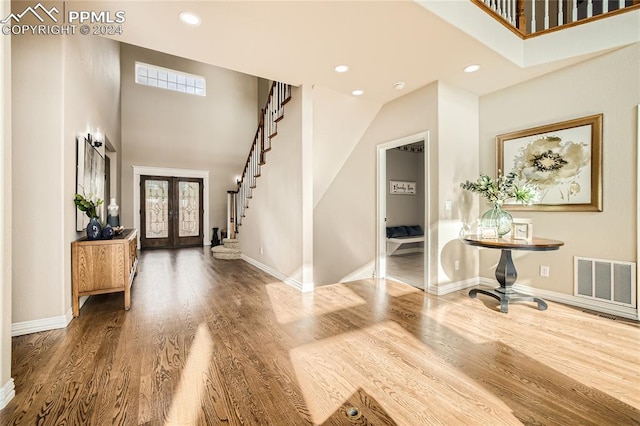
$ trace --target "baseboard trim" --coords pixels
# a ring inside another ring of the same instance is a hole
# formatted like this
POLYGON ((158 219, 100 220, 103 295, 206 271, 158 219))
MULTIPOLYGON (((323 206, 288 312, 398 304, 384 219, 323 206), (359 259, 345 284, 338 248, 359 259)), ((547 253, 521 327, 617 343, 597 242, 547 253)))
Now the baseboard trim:
POLYGON ((241 254, 241 259, 279 280, 286 284, 291 286, 303 292, 310 292, 314 290, 314 283, 303 283, 276 270, 244 254, 241 254))
MULTIPOLYGON (((63 328, 66 328, 73 318, 71 307, 65 314, 65 315, 34 320, 15 323, 12 323, 11 330, 11 336, 15 337, 23 335, 63 328)), ((79 301, 79 307, 81 308, 90 296, 82 296, 79 301)))
POLYGON ((47 331, 66 327, 70 321, 69 316, 69 311, 64 315, 34 320, 15 323, 12 324, 11 336, 14 337, 43 331, 47 331))
POLYGON ((375 262, 370 262, 363 266, 343 277, 338 280, 339 283, 349 282, 367 279, 370 279, 375 276, 375 262))
MULTIPOLYGON (((638 314, 638 310, 628 307, 608 304, 595 300, 581 298, 573 295, 564 294, 542 289, 538 289, 530 286, 517 283, 513 285, 513 289, 521 293, 540 297, 547 300, 607 314, 638 321, 640 318, 638 314)), ((496 281, 488 278, 479 278, 480 284, 492 287, 497 287, 496 281)))
POLYGON ((438 296, 448 294, 456 291, 461 290, 478 285, 479 281, 480 280, 476 277, 464 280, 445 284, 441 285, 430 285, 427 292, 438 296))
POLYGON ((6 407, 7 405, 15 395, 15 387, 13 378, 10 378, 0 389, 0 410, 6 407))

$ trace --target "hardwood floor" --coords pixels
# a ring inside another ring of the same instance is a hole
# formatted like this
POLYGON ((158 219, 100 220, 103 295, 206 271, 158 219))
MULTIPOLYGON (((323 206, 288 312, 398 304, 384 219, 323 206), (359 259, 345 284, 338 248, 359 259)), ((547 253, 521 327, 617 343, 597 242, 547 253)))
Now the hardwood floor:
POLYGON ((122 293, 92 297, 66 329, 13 338, 13 373, 17 395, 0 414, 0 425, 167 425, 190 424, 300 425, 311 424, 342 425, 474 425, 640 425, 640 328, 637 323, 603 318, 551 302, 544 313, 527 303, 510 305, 508 314, 501 314, 495 301, 488 298, 469 299, 466 290, 437 298, 410 286, 383 280, 368 280, 317 288, 314 293, 301 294, 242 261, 214 260, 206 248, 142 252, 139 273, 133 285, 130 312, 122 309, 122 293))

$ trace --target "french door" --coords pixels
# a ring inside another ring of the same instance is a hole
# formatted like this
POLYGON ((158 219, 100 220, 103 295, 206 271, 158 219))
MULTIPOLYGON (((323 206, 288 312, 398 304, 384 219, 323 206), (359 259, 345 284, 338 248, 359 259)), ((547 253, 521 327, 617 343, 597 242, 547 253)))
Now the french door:
POLYGON ((141 192, 140 212, 141 236, 141 248, 165 248, 203 245, 203 178, 170 177, 160 176, 140 176, 141 192))

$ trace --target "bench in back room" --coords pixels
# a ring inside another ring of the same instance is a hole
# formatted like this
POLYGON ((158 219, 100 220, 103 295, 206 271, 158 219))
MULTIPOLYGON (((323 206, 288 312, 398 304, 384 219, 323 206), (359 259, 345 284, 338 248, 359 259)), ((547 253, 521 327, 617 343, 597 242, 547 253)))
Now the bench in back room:
POLYGON ((408 226, 404 225, 402 226, 396 226, 386 227, 387 243, 387 255, 392 255, 404 244, 424 242, 425 241, 423 228, 419 225, 414 225, 408 226))

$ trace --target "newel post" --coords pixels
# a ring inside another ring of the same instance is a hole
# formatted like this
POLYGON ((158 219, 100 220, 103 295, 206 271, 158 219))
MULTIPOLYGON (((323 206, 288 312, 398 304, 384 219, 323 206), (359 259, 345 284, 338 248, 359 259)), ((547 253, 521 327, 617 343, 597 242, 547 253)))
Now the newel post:
POLYGON ((227 238, 232 239, 236 239, 236 199, 237 191, 228 190, 227 193, 227 238))

